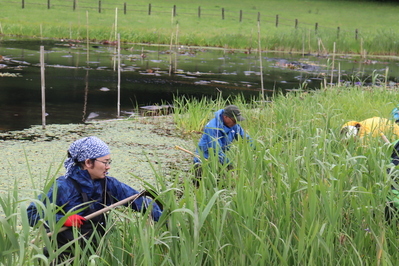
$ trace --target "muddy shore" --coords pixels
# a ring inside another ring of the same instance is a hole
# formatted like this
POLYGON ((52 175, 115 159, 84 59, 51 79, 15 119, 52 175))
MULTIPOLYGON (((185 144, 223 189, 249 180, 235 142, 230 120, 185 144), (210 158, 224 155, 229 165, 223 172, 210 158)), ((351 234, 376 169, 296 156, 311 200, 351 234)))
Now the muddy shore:
POLYGON ((192 160, 191 154, 175 149, 176 144, 190 150, 194 149, 194 140, 182 138, 180 133, 176 129, 171 116, 163 116, 161 117, 144 117, 131 120, 116 120, 98 121, 87 124, 48 125, 45 130, 40 126, 33 126, 26 130, 0 133, 0 147, 3 157, 0 175, 0 196, 12 191, 15 183, 18 188, 19 198, 32 198, 41 189, 50 177, 63 175, 64 171, 63 163, 65 159, 67 150, 72 142, 80 138, 88 136, 97 136, 109 145, 113 162, 109 174, 139 190, 143 188, 143 180, 155 185, 155 172, 162 175, 167 180, 182 170, 189 170, 192 160))

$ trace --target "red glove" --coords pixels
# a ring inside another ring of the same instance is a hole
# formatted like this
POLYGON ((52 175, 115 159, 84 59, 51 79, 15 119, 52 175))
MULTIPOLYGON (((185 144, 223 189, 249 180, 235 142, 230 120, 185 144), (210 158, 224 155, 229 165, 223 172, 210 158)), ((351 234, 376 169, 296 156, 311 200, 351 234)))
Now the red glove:
POLYGON ((71 227, 71 226, 75 226, 79 228, 83 223, 83 222, 87 220, 83 217, 79 215, 75 214, 69 216, 66 221, 65 220, 64 226, 71 227))

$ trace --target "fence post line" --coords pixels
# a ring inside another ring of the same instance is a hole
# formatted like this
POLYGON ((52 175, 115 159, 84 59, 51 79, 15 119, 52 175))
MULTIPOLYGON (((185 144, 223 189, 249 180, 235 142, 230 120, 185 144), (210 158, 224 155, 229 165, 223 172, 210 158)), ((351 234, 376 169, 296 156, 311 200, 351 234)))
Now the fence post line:
POLYGON ((151 15, 151 4, 149 4, 148 13, 148 15, 151 15))
POLYGON ((358 38, 358 29, 356 29, 355 32, 355 40, 359 39, 358 38))
POLYGON ((239 22, 242 22, 242 10, 240 10, 239 22))
POLYGON ((201 8, 199 5, 198 10, 198 18, 202 17, 201 16, 201 8))
POLYGON ((279 16, 277 13, 276 17, 276 21, 275 26, 278 27, 279 21, 279 16))
POLYGON ((75 11, 76 7, 76 0, 73 0, 73 11, 75 11))
POLYGON ((127 4, 128 3, 124 2, 124 13, 126 16, 127 12, 127 4))
POLYGON ((48 0, 47 3, 47 8, 50 9, 50 0, 48 0))
POLYGON ((23 0, 22 1, 22 9, 24 9, 25 5, 25 1, 23 0))
POLYGON ((176 5, 174 5, 173 8, 173 17, 177 16, 176 15, 176 5))
POLYGON ((297 29, 298 25, 298 19, 295 19, 295 29, 297 29))
POLYGON ((316 21, 315 26, 315 34, 317 34, 318 28, 318 23, 316 21))
POLYGON ((337 39, 339 39, 340 31, 340 27, 337 27, 337 39))
POLYGON ((98 12, 101 13, 101 0, 99 0, 99 5, 98 12))
POLYGON ((260 22, 260 12, 258 12, 258 14, 257 21, 260 22))
POLYGON ((222 20, 224 20, 224 8, 222 8, 222 20))

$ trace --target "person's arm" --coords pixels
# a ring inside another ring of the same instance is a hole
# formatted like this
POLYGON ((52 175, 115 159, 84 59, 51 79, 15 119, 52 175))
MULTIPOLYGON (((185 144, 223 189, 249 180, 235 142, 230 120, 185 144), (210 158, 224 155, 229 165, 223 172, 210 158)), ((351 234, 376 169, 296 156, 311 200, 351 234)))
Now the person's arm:
MULTIPOLYGON (((206 127, 204 130, 204 141, 200 144, 200 149, 204 151, 205 150, 213 149, 214 151, 218 153, 219 162, 223 164, 228 164, 230 163, 225 153, 225 149, 227 148, 228 142, 228 136, 219 128, 206 127)), ((208 159, 209 155, 204 153, 204 157, 208 159)))
MULTIPOLYGON (((35 202, 31 202, 27 209, 27 214, 30 226, 35 226, 38 222, 39 220, 44 218, 45 214, 44 215, 44 210, 47 206, 53 202, 53 193, 54 191, 52 186, 49 191, 46 195, 43 194, 38 196, 38 201, 43 203, 42 207, 37 207, 37 203, 35 202)), ((56 221, 58 222, 64 215, 58 212, 57 214, 56 212, 56 221)))
POLYGON ((254 150, 255 148, 255 146, 253 144, 253 140, 248 133, 245 132, 243 128, 239 125, 237 123, 237 131, 241 138, 245 140, 250 143, 251 146, 254 150))
MULTIPOLYGON (((123 183, 112 177, 108 177, 108 188, 114 198, 119 201, 129 197, 133 195, 139 194, 139 192, 131 187, 123 183)), ((158 221, 163 212, 156 202, 144 196, 141 196, 135 200, 131 205, 132 209, 139 212, 141 211, 145 212, 147 209, 151 208, 151 216, 154 221, 158 221)), ((130 204, 126 204, 127 207, 130 204)))
MULTIPOLYGON (((71 190, 68 186, 65 181, 61 181, 57 180, 55 184, 51 186, 47 194, 43 194, 39 195, 38 200, 34 202, 31 202, 27 209, 27 213, 30 226, 35 226, 40 219, 44 219, 45 217, 44 210, 55 200, 55 205, 65 207, 70 200, 71 194, 71 190), (54 190, 54 186, 57 186, 57 190, 54 190), (37 205, 42 203, 42 205, 38 207, 37 205), (55 191, 57 191, 57 195, 55 195, 55 191)), ((56 223, 65 216, 62 211, 58 211, 55 216, 56 223)))

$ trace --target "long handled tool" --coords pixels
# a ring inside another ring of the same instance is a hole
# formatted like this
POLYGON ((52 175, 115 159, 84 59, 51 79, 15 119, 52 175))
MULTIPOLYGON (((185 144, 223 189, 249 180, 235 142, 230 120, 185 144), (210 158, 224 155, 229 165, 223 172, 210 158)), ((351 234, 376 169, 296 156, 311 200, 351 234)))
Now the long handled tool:
POLYGON ((192 152, 188 150, 176 145, 175 148, 183 151, 195 157, 200 158, 200 156, 196 154, 195 154, 192 152))
MULTIPOLYGON (((176 145, 175 148, 183 151, 197 158, 201 161, 201 157, 199 155, 192 152, 188 150, 176 145)), ((206 159, 205 160, 206 162, 206 159)))
POLYGON ((386 136, 381 132, 380 135, 382 139, 386 144, 390 144, 390 142, 386 136))
MULTIPOLYGON (((104 208, 90 214, 84 217, 87 220, 89 220, 95 217, 107 212, 116 207, 119 206, 123 205, 129 202, 133 202, 138 198, 146 194, 146 190, 144 190, 139 193, 127 198, 117 202, 111 205, 107 206, 104 207, 104 208)), ((71 227, 65 227, 65 226, 61 228, 60 229, 58 232, 62 232, 70 228, 71 227)), ((46 234, 48 235, 46 236, 52 236, 54 232, 50 232, 46 234)), ((36 239, 35 239, 30 242, 33 243, 34 243, 36 239)))

